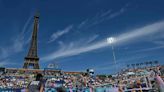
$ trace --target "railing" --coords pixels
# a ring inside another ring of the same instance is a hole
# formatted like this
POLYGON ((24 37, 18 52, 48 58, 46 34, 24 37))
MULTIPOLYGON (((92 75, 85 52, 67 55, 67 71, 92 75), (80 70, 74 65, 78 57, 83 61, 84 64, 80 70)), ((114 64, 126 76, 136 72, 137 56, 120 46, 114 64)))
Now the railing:
POLYGON ((110 83, 106 83, 104 84, 96 85, 93 87, 97 87, 108 86, 112 84, 110 83))
POLYGON ((151 90, 151 88, 135 88, 131 89, 127 89, 123 91, 127 92, 131 91, 129 92, 134 91, 140 91, 143 90, 141 91, 146 90, 144 91, 148 90, 146 91, 151 90))
MULTIPOLYGON (((66 92, 118 92, 118 88, 93 88, 95 89, 89 88, 78 89, 76 88, 70 88, 66 89, 66 92)), ((45 88, 45 92, 57 92, 57 89, 51 88, 45 88)))

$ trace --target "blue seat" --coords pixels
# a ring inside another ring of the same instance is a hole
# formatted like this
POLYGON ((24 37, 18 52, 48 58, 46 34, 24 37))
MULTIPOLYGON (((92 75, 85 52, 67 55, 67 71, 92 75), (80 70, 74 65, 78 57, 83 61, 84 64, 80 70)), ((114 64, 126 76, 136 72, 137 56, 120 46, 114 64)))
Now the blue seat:
POLYGON ((45 92, 56 92, 58 91, 54 88, 45 88, 45 92))
POLYGON ((103 88, 96 88, 96 92, 104 92, 106 90, 103 88))

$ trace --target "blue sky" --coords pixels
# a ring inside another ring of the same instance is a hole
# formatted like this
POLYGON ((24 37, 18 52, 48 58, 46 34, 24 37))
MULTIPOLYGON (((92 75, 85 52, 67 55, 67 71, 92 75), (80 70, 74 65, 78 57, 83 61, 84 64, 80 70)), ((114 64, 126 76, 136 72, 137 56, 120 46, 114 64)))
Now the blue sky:
POLYGON ((29 44, 32 31, 33 27, 33 17, 36 11, 40 11, 38 46, 38 55, 40 58, 40 64, 41 68, 47 67, 47 65, 56 62, 59 66, 61 68, 66 71, 84 71, 88 68, 94 68, 96 73, 102 74, 106 73, 110 74, 116 71, 114 64, 112 53, 111 45, 107 44, 106 39, 108 37, 115 37, 116 41, 113 43, 116 59, 118 70, 126 67, 127 63, 128 64, 143 62, 152 60, 158 60, 162 65, 164 59, 163 55, 164 47, 164 6, 163 7, 164 1, 162 0, 0 0, 0 12, 1 10, 0 19, 0 66, 18 68, 20 68, 24 62, 24 58, 27 54, 29 48, 29 44))

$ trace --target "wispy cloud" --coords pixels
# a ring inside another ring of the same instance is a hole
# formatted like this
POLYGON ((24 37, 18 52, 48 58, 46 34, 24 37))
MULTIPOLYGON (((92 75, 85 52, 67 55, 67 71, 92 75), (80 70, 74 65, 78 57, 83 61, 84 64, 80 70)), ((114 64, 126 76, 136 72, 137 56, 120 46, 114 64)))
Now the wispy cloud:
POLYGON ((9 65, 8 60, 4 60, 6 61, 1 61, 0 64, 1 67, 7 65, 8 63, 9 65))
POLYGON ((13 39, 12 40, 11 44, 7 46, 0 47, 0 60, 5 58, 9 57, 9 56, 22 51, 25 44, 26 46, 27 42, 26 40, 25 42, 25 37, 24 37, 26 33, 28 30, 27 31, 30 22, 32 18, 31 15, 27 20, 22 29, 21 33, 18 35, 13 39))
POLYGON ((116 60, 117 66, 115 66, 115 64, 113 60, 109 60, 112 62, 105 62, 95 66, 92 68, 95 69, 97 71, 107 70, 111 70, 112 69, 113 71, 113 67, 115 70, 117 67, 119 71, 120 69, 119 68, 122 68, 122 70, 124 66, 125 68, 127 64, 132 64, 133 61, 133 63, 137 61, 138 62, 144 62, 139 60, 142 60, 146 57, 148 57, 148 55, 136 54, 134 55, 127 58, 127 57, 116 58, 118 59, 116 60), (108 66, 111 65, 111 67, 108 66))
POLYGON ((0 60, 2 58, 6 58, 8 55, 7 51, 6 50, 6 49, 1 47, 0 50, 1 54, 0 52, 0 60))
POLYGON ((70 32, 73 27, 73 25, 70 25, 68 26, 64 29, 63 30, 59 30, 51 35, 49 42, 48 40, 49 43, 54 41, 60 37, 70 32))
POLYGON ((62 51, 67 50, 71 50, 73 48, 77 48, 81 46, 85 46, 94 42, 94 41, 100 36, 96 34, 87 38, 84 38, 83 40, 83 38, 77 41, 68 43, 67 45, 62 41, 58 41, 58 42, 60 49, 59 48, 60 51, 64 50, 62 51))
POLYGON ((17 38, 13 40, 11 44, 11 45, 3 47, 0 48, 0 59, 3 59, 9 57, 9 56, 14 54, 15 53, 21 52, 23 49, 24 44, 23 40, 17 38))
POLYGON ((164 44, 163 46, 157 46, 144 49, 138 50, 135 52, 141 52, 152 51, 164 48, 164 44))
POLYGON ((29 28, 31 20, 32 20, 33 16, 31 15, 27 20, 22 29, 21 34, 20 32, 21 37, 24 37, 24 35, 28 30, 27 29, 29 28))
POLYGON ((115 11, 110 9, 104 12, 99 13, 97 14, 93 17, 89 19, 87 19, 81 22, 78 26, 79 29, 84 28, 88 28, 94 26, 103 22, 106 21, 110 20, 119 16, 124 13, 127 9, 129 5, 130 4, 126 4, 126 5, 119 9, 120 10, 115 11))
POLYGON ((152 43, 162 46, 160 45, 164 45, 164 41, 158 40, 159 41, 155 41, 152 43))
POLYGON ((164 41, 154 41, 152 42, 156 45, 155 46, 143 49, 138 50, 136 51, 132 51, 135 52, 145 52, 157 50, 164 48, 164 41))
POLYGON ((125 5, 125 6, 116 11, 108 10, 104 12, 97 13, 96 15, 91 18, 89 18, 74 26, 72 25, 67 26, 67 27, 62 30, 58 30, 58 31, 53 33, 50 38, 48 42, 49 43, 53 42, 62 36, 70 32, 72 32, 70 31, 74 28, 73 27, 77 29, 75 30, 79 30, 86 29, 95 25, 99 24, 103 22, 114 18, 120 15, 126 11, 128 6, 130 5, 128 4, 125 5))
POLYGON ((0 62, 0 67, 3 66, 1 67, 8 65, 16 65, 18 63, 14 63, 12 62, 8 59, 5 60, 0 62))
POLYGON ((23 47, 23 43, 17 39, 15 39, 11 45, 3 47, 0 47, 0 60, 3 59, 7 58, 8 57, 11 55, 13 55, 15 53, 22 51, 23 47))
POLYGON ((144 26, 145 27, 138 28, 129 32, 125 33, 122 34, 116 37, 117 43, 117 44, 121 44, 125 42, 127 43, 129 40, 131 43, 132 39, 134 41, 139 39, 140 40, 145 40, 141 38, 145 38, 146 36, 150 36, 154 37, 152 36, 159 33, 161 33, 159 34, 164 33, 163 29, 164 31, 164 21, 159 21, 161 22, 158 22, 144 26))
POLYGON ((88 39, 87 38, 86 44, 92 43, 94 41, 100 36, 96 34, 97 35, 94 35, 88 39))
MULTIPOLYGON (((159 21, 161 22, 158 22, 144 26, 140 28, 138 28, 134 30, 130 30, 129 32, 121 34, 121 35, 115 37, 116 41, 114 44, 117 45, 124 44, 128 44, 126 43, 132 42, 137 40, 142 41, 142 39, 146 38, 148 36, 156 34, 162 31, 163 33, 164 27, 164 21, 159 21)), ((68 49, 64 48, 65 49, 61 48, 60 50, 56 51, 53 52, 43 57, 42 60, 46 61, 50 61, 55 59, 58 58, 67 57, 82 54, 80 53, 84 53, 96 50, 102 48, 109 46, 109 43, 108 45, 105 38, 104 40, 97 42, 87 45, 84 46, 84 45, 76 47, 73 47, 68 49)))
POLYGON ((69 44, 67 44, 67 45, 60 41, 59 43, 61 46, 61 48, 57 51, 56 51, 53 53, 49 54, 49 56, 44 56, 46 57, 41 58, 41 60, 45 60, 48 61, 58 58, 70 56, 76 55, 90 50, 100 48, 102 44, 103 45, 105 44, 98 43, 94 44, 96 43, 92 43, 98 36, 99 35, 94 35, 94 36, 87 38, 91 40, 89 42, 85 39, 86 40, 81 40, 76 42, 72 42, 69 44), (89 47, 89 44, 93 44, 91 45, 89 47), (63 52, 65 53, 60 53, 63 52))

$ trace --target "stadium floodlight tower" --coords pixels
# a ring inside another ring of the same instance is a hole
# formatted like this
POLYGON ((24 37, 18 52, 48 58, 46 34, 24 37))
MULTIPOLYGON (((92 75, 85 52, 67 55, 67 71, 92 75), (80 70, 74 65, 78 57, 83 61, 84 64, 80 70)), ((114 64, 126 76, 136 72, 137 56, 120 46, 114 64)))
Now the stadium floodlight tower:
POLYGON ((117 72, 116 59, 114 48, 114 45, 113 45, 116 41, 117 40, 113 37, 109 37, 108 39, 107 37, 107 42, 110 46, 111 44, 113 56, 114 63, 116 68, 116 72, 117 72))

